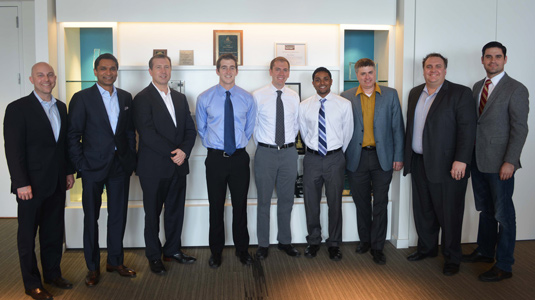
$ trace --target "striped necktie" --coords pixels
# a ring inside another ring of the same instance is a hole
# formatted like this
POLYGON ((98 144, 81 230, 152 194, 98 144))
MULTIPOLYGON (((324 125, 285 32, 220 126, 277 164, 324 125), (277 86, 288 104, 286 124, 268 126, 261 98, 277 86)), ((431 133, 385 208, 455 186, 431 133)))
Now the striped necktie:
POLYGON ((479 115, 481 115, 487 102, 488 96, 488 89, 490 84, 492 83, 490 79, 487 79, 483 88, 481 95, 479 109, 479 115))
POLYGON ((326 126, 325 113, 325 108, 324 104, 326 100, 325 98, 321 99, 320 98, 321 106, 319 111, 318 126, 318 152, 319 152, 321 156, 325 156, 327 152, 326 126))

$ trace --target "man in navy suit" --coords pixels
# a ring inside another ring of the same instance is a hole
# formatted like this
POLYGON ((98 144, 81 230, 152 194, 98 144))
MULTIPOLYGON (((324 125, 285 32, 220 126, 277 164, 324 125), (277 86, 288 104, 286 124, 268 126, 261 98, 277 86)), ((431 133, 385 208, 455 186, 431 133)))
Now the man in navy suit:
POLYGON ((349 183, 357 210, 357 224, 360 242, 356 252, 361 254, 366 253, 371 247, 371 252, 374 262, 381 265, 386 263, 386 258, 383 252, 387 230, 387 215, 388 193, 393 171, 399 171, 403 166, 404 130, 403 119, 398 95, 396 90, 388 87, 380 87, 376 82, 376 67, 374 61, 367 58, 358 60, 355 66, 359 86, 344 92, 340 95, 349 100, 352 104, 354 119, 354 126, 353 136, 345 154, 346 158, 349 183), (373 192, 373 208, 372 205, 372 190, 373 192))
POLYGON ((521 83, 510 77, 504 70, 504 66, 507 62, 506 49, 501 43, 494 41, 488 43, 483 47, 481 61, 486 72, 486 78, 477 82, 473 88, 473 97, 478 108, 477 113, 478 118, 475 150, 472 162, 472 182, 476 209, 480 211, 478 236, 477 241, 478 246, 470 255, 463 255, 463 262, 483 262, 492 263, 496 257, 496 264, 486 272, 479 275, 479 280, 487 282, 498 281, 512 277, 513 256, 516 238, 516 221, 514 204, 512 197, 514 189, 514 173, 521 167, 520 156, 528 134, 529 93, 526 87, 521 83))
POLYGON ((117 77, 118 67, 117 59, 112 55, 107 53, 99 56, 94 62, 94 73, 97 78, 97 83, 93 86, 76 93, 72 98, 69 107, 69 123, 68 140, 70 157, 82 181, 83 190, 82 199, 84 214, 84 253, 87 267, 89 271, 85 281, 87 286, 94 286, 99 283, 100 273, 100 253, 98 239, 98 221, 102 200, 101 196, 105 186, 107 195, 108 217, 108 228, 107 241, 108 255, 106 269, 109 272, 117 271, 121 276, 132 277, 136 275, 135 271, 124 266, 123 238, 125 232, 130 176, 136 167, 135 134, 132 116, 132 99, 131 94, 114 86, 117 77))
POLYGON ((467 87, 445 80, 448 60, 439 53, 430 53, 422 61, 425 83, 413 88, 409 95, 404 160, 405 164, 404 175, 411 173, 412 185, 414 220, 418 238, 418 250, 407 257, 410 262, 438 255, 438 233, 442 228, 442 250, 445 261, 442 274, 449 276, 458 273, 461 260, 461 238, 466 189, 470 170, 469 166, 475 141, 476 119, 475 109, 471 90, 467 87))
POLYGON ((157 274, 164 274, 166 270, 162 262, 162 251, 165 262, 174 260, 179 263, 186 264, 193 263, 197 260, 181 251, 181 239, 186 193, 186 176, 189 172, 188 160, 196 139, 196 130, 185 95, 169 88, 168 83, 171 77, 171 61, 168 56, 161 54, 152 57, 149 61, 149 72, 153 81, 135 97, 134 121, 140 138, 139 146, 137 171, 143 191, 143 204, 145 212, 145 228, 144 233, 146 248, 146 254, 151 271, 157 274), (160 215, 165 202, 164 223, 165 237, 166 241, 163 250, 159 237, 160 215))
POLYGON ((35 299, 52 299, 52 295, 43 288, 34 250, 36 233, 39 227, 39 237, 41 260, 44 282, 66 290, 72 288, 72 284, 62 277, 60 266, 64 231, 64 214, 66 190, 72 188, 74 181, 74 170, 68 158, 66 145, 67 117, 66 105, 53 97, 51 93, 56 83, 56 76, 52 67, 48 63, 41 62, 33 65, 30 80, 34 87, 34 92, 9 104, 6 109, 4 123, 5 152, 11 179, 11 192, 15 194, 18 205, 18 224, 17 243, 22 275, 26 293, 35 299))

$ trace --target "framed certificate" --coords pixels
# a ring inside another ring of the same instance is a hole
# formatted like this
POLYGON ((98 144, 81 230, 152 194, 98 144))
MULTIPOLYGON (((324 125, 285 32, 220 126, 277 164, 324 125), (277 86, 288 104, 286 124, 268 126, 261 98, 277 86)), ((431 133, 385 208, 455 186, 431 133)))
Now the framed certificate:
POLYGON ((285 57, 289 61, 291 66, 307 66, 306 47, 306 43, 276 43, 275 48, 275 55, 276 57, 280 56, 285 57))
POLYGON ((214 30, 213 33, 214 45, 213 64, 216 65, 217 60, 221 54, 232 53, 238 60, 238 65, 243 65, 243 30, 214 30))

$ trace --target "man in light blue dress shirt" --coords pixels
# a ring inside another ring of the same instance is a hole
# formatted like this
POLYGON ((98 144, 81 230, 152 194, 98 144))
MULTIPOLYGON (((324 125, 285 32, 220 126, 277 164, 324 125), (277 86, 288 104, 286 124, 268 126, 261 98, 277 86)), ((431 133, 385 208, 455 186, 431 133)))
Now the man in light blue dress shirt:
POLYGON ((199 95, 196 107, 196 116, 198 131, 202 143, 208 150, 206 161, 206 176, 210 209, 210 220, 209 243, 212 254, 208 265, 213 268, 218 268, 221 264, 221 255, 225 243, 224 224, 224 207, 226 198, 227 184, 231 194, 233 210, 233 237, 236 248, 236 255, 244 265, 252 265, 252 258, 248 252, 249 240, 249 235, 247 227, 247 195, 250 181, 249 156, 245 149, 252 135, 255 122, 256 108, 254 100, 250 93, 235 85, 235 78, 238 73, 237 59, 231 54, 224 54, 219 57, 216 64, 216 72, 220 78, 218 84, 199 95))

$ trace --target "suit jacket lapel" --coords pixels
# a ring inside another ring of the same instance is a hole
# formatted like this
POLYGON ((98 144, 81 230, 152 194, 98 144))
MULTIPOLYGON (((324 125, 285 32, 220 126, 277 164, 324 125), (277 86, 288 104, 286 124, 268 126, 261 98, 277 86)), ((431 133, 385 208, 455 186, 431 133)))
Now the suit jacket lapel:
POLYGON ((354 118, 355 116, 359 121, 361 126, 363 126, 362 106, 361 97, 361 96, 360 95, 356 95, 355 100, 354 118))
MULTIPOLYGON (((45 130, 49 132, 49 137, 55 142, 56 142, 52 126, 48 117, 43 107, 38 99, 34 94, 33 91, 30 95, 31 100, 30 102, 32 109, 36 111, 36 115, 40 123, 47 124, 46 126, 47 129, 45 130)), ((62 128, 63 130, 63 125, 62 128)))
POLYGON ((108 125, 107 127, 110 131, 113 136, 113 132, 109 118, 106 108, 104 104, 104 101, 101 94, 100 95, 100 91, 98 88, 96 83, 92 88, 93 96, 94 99, 98 99, 98 101, 94 101, 96 109, 99 111, 98 115, 103 117, 101 118, 105 119, 102 121, 104 122, 108 125))
MULTIPOLYGON (((156 89, 152 83, 149 84, 150 88, 149 89, 152 97, 157 104, 167 113, 166 115, 169 122, 170 122, 173 127, 176 127, 171 116, 167 107, 161 95, 157 89, 156 89)), ((171 94, 172 101, 175 109, 175 116, 176 114, 176 109, 178 104, 177 103, 175 99, 174 100, 171 94)))
MULTIPOLYGON (((375 95, 375 99, 374 118, 374 123, 375 125, 377 121, 377 117, 380 116, 379 112, 382 111, 382 107, 384 106, 384 102, 381 94, 374 91, 375 95)), ((378 122, 383 122, 383 120, 378 120, 380 121, 378 122)))
POLYGON ((426 84, 422 84, 414 93, 414 99, 409 99, 407 118, 410 121, 410 125, 408 122, 407 127, 407 131, 413 132, 415 110, 421 94, 426 84))
POLYGON ((444 97, 445 93, 446 94, 449 87, 449 83, 446 79, 442 85, 442 87, 441 87, 430 108, 426 118, 426 124, 428 119, 429 120, 431 115, 435 112, 437 108, 444 97))
POLYGON ((507 84, 510 78, 506 73, 494 88, 491 94, 488 98, 486 103, 485 108, 482 113, 483 116, 487 110, 486 108, 494 102, 495 102, 495 99, 499 98, 504 89, 503 87, 507 84))

